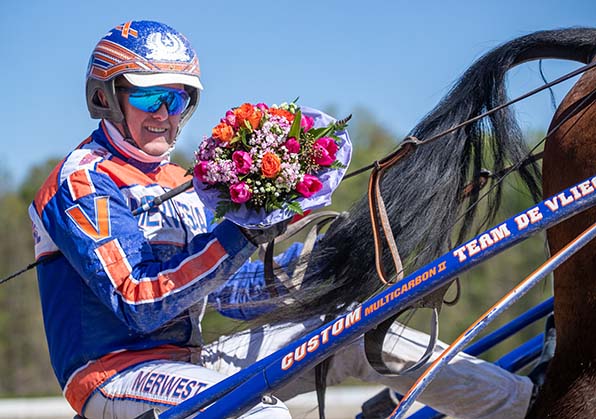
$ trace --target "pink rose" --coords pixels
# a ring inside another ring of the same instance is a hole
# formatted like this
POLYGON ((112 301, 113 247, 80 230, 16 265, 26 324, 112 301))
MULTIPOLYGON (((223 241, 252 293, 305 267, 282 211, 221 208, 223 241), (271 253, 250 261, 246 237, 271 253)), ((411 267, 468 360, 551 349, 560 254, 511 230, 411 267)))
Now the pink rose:
POLYGON ((268 105, 267 105, 264 103, 258 103, 256 106, 259 110, 264 111, 265 111, 269 109, 268 105))
POLYGON ((238 150, 232 154, 232 159, 235 165, 237 173, 241 174, 245 174, 249 173, 253 163, 253 161, 249 153, 244 151, 238 150))
POLYGON ((322 166, 330 166, 336 159, 336 153, 338 149, 336 142, 332 138, 328 137, 323 137, 314 142, 315 156, 315 162, 322 166))
POLYGON ((237 123, 236 116, 233 111, 229 110, 226 113, 225 117, 220 121, 223 122, 224 122, 231 126, 235 128, 238 128, 237 123))
POLYGON ((287 140, 284 145, 288 151, 288 152, 293 153, 298 153, 300 150, 300 145, 298 141, 294 138, 292 137, 287 140))
POLYGON ((309 130, 313 127, 314 123, 314 119, 306 115, 302 114, 301 121, 300 123, 301 127, 305 132, 309 130))
POLYGON ((320 190, 323 186, 321 182, 316 176, 305 174, 303 180, 296 185, 296 190, 303 196, 307 198, 311 197, 314 194, 320 190))
POLYGON ((208 172, 208 162, 206 161, 199 161, 195 166, 193 172, 195 177, 199 180, 204 183, 211 183, 206 180, 206 176, 208 172))
POLYGON ((247 202, 252 196, 248 186, 245 182, 240 182, 230 186, 229 191, 231 200, 236 203, 241 204, 247 202))

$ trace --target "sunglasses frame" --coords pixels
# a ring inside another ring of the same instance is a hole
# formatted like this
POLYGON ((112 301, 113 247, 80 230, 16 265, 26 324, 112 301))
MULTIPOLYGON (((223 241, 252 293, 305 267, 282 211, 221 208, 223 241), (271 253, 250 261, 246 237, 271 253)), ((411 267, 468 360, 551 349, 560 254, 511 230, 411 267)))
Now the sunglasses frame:
POLYGON ((116 86, 116 90, 127 93, 129 94, 128 101, 130 105, 144 112, 151 113, 155 113, 165 104, 169 116, 178 115, 182 114, 188 107, 190 103, 190 95, 186 90, 176 88, 160 86, 151 86, 145 87, 133 86, 129 87, 121 86, 116 86), (174 102, 170 99, 172 94, 179 98, 183 98, 184 106, 179 109, 170 110, 170 107, 174 102), (136 94, 136 98, 155 96, 155 101, 147 106, 143 106, 139 101, 134 101, 136 94))

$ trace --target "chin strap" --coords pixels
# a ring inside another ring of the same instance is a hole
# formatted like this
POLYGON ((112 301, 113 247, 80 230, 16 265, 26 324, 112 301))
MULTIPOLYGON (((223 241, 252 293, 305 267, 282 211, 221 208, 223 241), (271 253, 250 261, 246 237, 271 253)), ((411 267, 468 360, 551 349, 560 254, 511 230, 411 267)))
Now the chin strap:
POLYGON ((106 120, 105 123, 109 135, 115 143, 115 145, 135 160, 145 163, 159 163, 165 160, 168 160, 170 155, 174 148, 175 141, 167 151, 157 156, 151 155, 142 150, 135 141, 125 120, 121 122, 122 129, 116 127, 114 123, 106 120))

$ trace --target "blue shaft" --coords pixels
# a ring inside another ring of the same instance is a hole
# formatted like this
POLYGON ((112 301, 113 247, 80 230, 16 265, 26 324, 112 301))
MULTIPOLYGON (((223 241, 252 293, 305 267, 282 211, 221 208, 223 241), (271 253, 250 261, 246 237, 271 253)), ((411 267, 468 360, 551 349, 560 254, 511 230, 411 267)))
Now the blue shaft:
POLYGON ((495 364, 506 370, 514 372, 519 370, 525 366, 528 365, 540 356, 542 350, 544 339, 544 334, 541 333, 499 359, 495 364))
MULTIPOLYGON (((490 334, 484 337, 466 348, 463 352, 473 356, 477 356, 483 353, 537 320, 552 312, 553 308, 554 299, 551 297, 536 306, 528 310, 490 334)), ((499 359, 495 364, 508 371, 516 371, 533 361, 540 353, 542 345, 543 336, 542 334, 533 338, 499 359)), ((436 419, 446 417, 441 413, 429 407, 424 407, 408 417, 408 419, 436 419)))
POLYGON ((517 286, 511 292, 492 308, 452 344, 444 352, 425 372, 400 402, 391 419, 402 419, 409 408, 414 402, 418 395, 422 392, 441 369, 445 365, 473 339, 495 318, 502 313, 540 281, 592 240, 596 235, 596 222, 591 227, 587 229, 573 241, 552 257, 517 286))
MULTIPOLYGON (((552 297, 523 313, 508 323, 469 346, 463 352, 470 355, 477 356, 483 353, 537 320, 549 314, 553 309, 554 298, 552 297)), ((494 363, 507 371, 516 371, 527 365, 539 356, 542 346, 544 335, 540 334, 505 355, 494 363)), ((446 417, 441 413, 429 407, 424 407, 408 417, 408 419, 436 419, 446 417)))
MULTIPOLYGON (((506 370, 514 372, 527 365, 534 360, 540 355, 544 337, 545 335, 541 334, 531 339, 509 353, 500 358, 495 364, 506 370)), ((437 419, 444 418, 445 415, 429 407, 424 407, 407 417, 410 419, 437 419)), ((467 350, 463 352, 469 353, 467 350)))
POLYGON ((250 408, 264 394, 278 388, 306 370, 312 368, 319 362, 391 316, 411 305, 422 297, 445 285, 454 277, 537 232, 550 227, 596 204, 596 177, 580 183, 507 220, 414 272, 384 291, 368 300, 351 312, 343 315, 241 371, 161 414, 161 418, 171 419, 188 417, 201 409, 200 418, 217 418, 238 415, 250 408))
POLYGON ((469 346, 464 352, 471 355, 476 356, 482 353, 511 336, 535 321, 545 316, 553 311, 554 299, 555 298, 551 297, 550 298, 537 305, 503 326, 469 346))

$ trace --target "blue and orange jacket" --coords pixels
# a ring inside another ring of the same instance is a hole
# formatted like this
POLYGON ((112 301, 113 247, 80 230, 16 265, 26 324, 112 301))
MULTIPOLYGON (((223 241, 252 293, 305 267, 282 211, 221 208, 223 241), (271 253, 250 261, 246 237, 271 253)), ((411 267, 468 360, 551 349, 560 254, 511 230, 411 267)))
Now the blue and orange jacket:
MULTIPOLYGON (((212 216, 193 191, 181 194, 150 211, 134 217, 132 211, 153 198, 187 181, 184 169, 167 161, 148 164, 131 159, 110 137, 103 120, 99 128, 56 167, 37 194, 29 210, 33 224, 36 258, 44 261, 37 267, 44 322, 52 366, 69 402, 79 413, 90 394, 113 374, 145 360, 158 359, 186 359, 193 347, 201 346, 200 319, 208 299, 226 315, 237 318, 249 318, 259 313, 242 307, 242 302, 267 299, 261 262, 246 262, 255 248, 232 222, 226 221, 212 226, 212 216)), ((282 258, 292 258, 295 253, 291 248, 282 258)))

